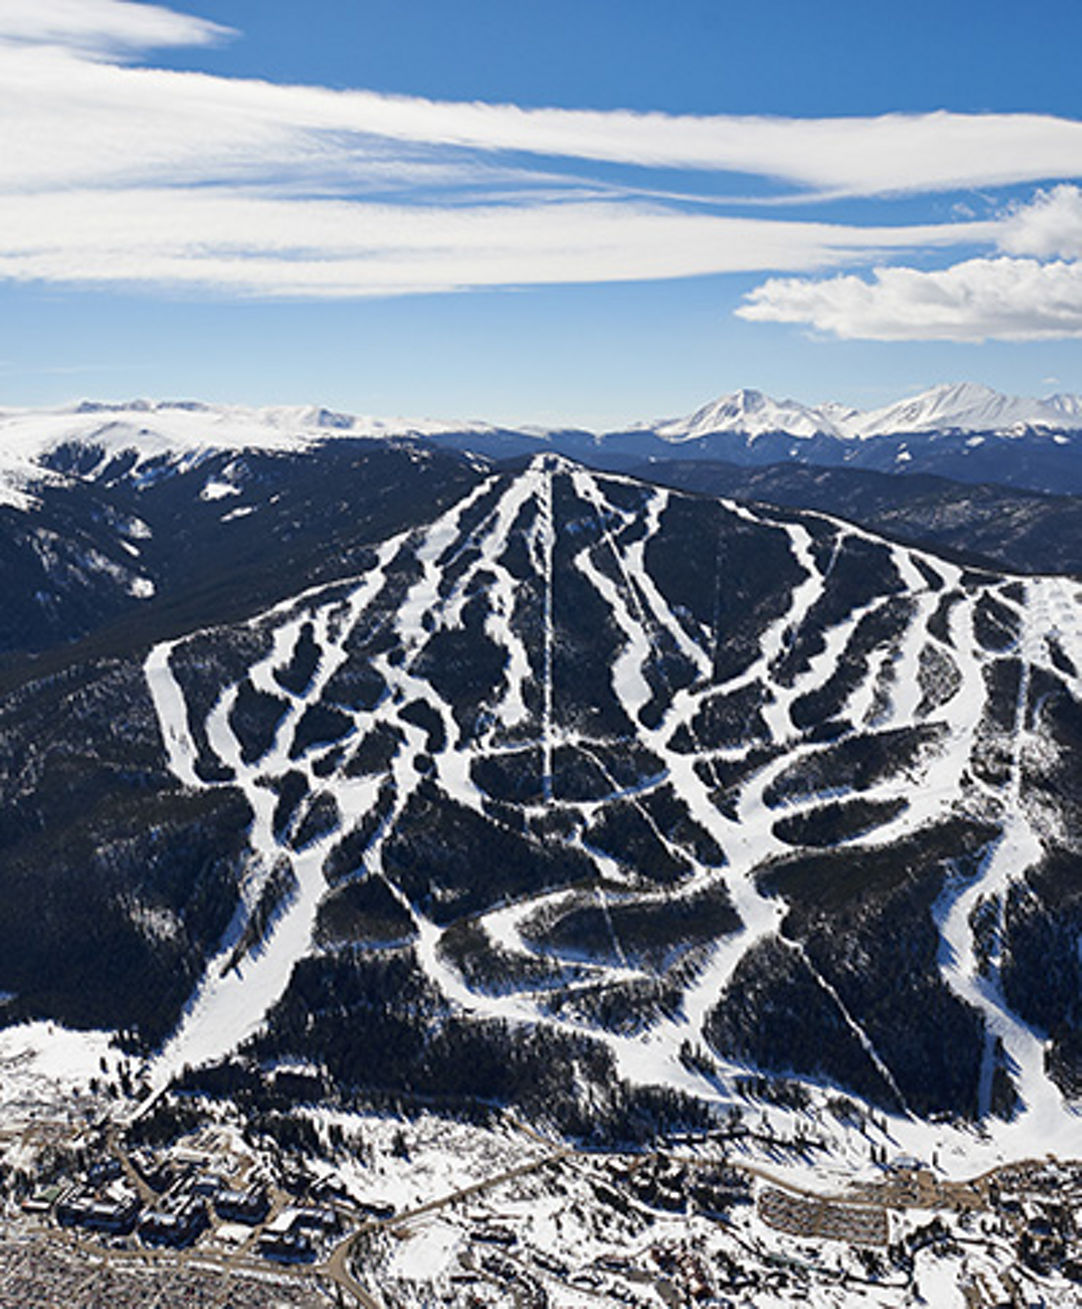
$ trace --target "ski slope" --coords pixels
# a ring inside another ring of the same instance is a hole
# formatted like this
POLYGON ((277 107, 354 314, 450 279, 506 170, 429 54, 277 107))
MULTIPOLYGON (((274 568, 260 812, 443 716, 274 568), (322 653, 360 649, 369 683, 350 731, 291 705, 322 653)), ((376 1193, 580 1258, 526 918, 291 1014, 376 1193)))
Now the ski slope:
POLYGON ((986 901, 1005 911, 1008 895, 1045 851, 1026 786, 1028 760, 1041 745, 1040 709, 1029 705, 1034 670, 1077 698, 1082 652, 1078 589, 1061 578, 1019 582, 962 568, 833 520, 723 503, 715 507, 719 534, 746 532, 784 545, 789 576, 743 667, 717 674, 725 633, 673 598, 674 579, 657 562, 683 497, 545 455, 515 475, 490 475, 435 521, 381 543, 364 574, 302 595, 250 621, 269 649, 240 679, 220 685, 213 708, 200 722, 176 671, 186 640, 155 646, 144 665, 169 767, 181 787, 238 786, 252 807, 251 864, 236 924, 151 1071, 160 1086, 183 1067, 221 1058, 257 1030, 288 986, 294 964, 312 950, 320 903, 331 891, 325 860, 343 839, 363 829, 368 835, 351 877, 382 879, 411 919, 418 965, 455 1011, 585 1033, 609 1045, 623 1077, 724 1101, 747 1062, 718 1052, 713 1076, 688 1065, 685 1049, 709 1045, 710 1017, 742 964, 765 942, 780 941, 801 959, 880 1078, 897 1094, 899 1131, 916 1128, 889 1057, 858 1013, 785 928, 788 902, 764 886, 764 869, 795 851, 778 826, 814 816, 835 801, 860 799, 886 816, 842 838, 841 845, 874 852, 967 812, 999 827, 976 869, 948 878, 933 909, 942 984, 981 1017, 987 1044, 978 1097, 981 1118, 990 1115, 994 1051, 1000 1044, 1019 1102, 1011 1123, 996 1129, 1021 1141, 1074 1131, 1075 1118, 1045 1069, 1047 1038, 1010 1011, 1000 979, 1001 956, 977 950, 972 911, 986 901), (499 961, 548 962, 565 972, 539 986, 526 966, 496 986, 470 984, 444 947, 446 925, 397 879, 387 851, 422 793, 484 818, 496 831, 518 822, 529 839, 558 814, 567 846, 593 866, 589 889, 545 885, 498 899, 471 914, 499 961), (679 957, 692 962, 679 976, 645 960, 613 927, 629 904, 664 912, 711 890, 726 895, 740 926, 679 957), (587 596, 611 659, 606 680, 625 729, 601 732, 577 712, 565 652, 582 634, 567 594, 587 596), (651 1018, 634 1034, 605 1029, 574 1005, 594 988, 657 982, 659 975, 682 986, 679 1010, 651 1018), (920 731, 921 746, 869 780, 801 787, 792 781, 828 761, 833 742, 920 731), (539 943, 537 926, 577 896, 602 912, 612 941, 606 957, 539 943), (629 859, 599 845, 594 836, 617 813, 684 873, 651 885, 629 859), (252 758, 234 728, 243 681, 283 706, 271 745, 252 758), (238 963, 235 942, 274 868, 288 867, 293 889, 258 942, 238 963), (744 695, 759 713, 746 738, 710 744, 699 739, 709 709, 744 695), (993 725, 988 669, 1008 658, 1022 668, 1009 728, 993 725), (450 640, 467 670, 487 651, 498 670, 478 692, 451 693, 443 654, 450 640), (854 577, 853 551, 865 551, 887 587, 847 605, 840 576, 854 577), (1010 645, 995 651, 979 638, 980 608, 992 602, 1018 624, 1010 645), (397 744, 386 767, 369 773, 349 761, 376 730, 391 731, 397 744), (809 703, 829 693, 844 668, 849 678, 826 736, 807 722, 809 703), (605 780, 589 797, 571 795, 564 763, 570 751, 605 780), (974 767, 975 751, 994 731, 1010 761, 999 781, 974 767), (296 742, 304 716, 331 705, 341 721, 328 739, 296 742), (524 797, 505 802, 491 792, 484 767, 518 768, 524 797), (350 703, 341 675, 360 668, 381 687, 373 703, 350 703), (305 797, 289 825, 276 821, 276 798, 299 774, 305 797), (658 762, 630 781, 612 772, 615 747, 658 762), (312 643, 318 656, 303 686, 282 678, 312 643), (313 805, 334 816, 309 840, 298 839, 313 805), (869 623, 889 620, 887 637, 863 651, 869 623), (672 825, 657 816, 673 794, 684 818, 672 825), (200 751, 209 751, 224 780, 205 781, 200 751), (573 1003, 552 1007, 553 985, 573 1003))

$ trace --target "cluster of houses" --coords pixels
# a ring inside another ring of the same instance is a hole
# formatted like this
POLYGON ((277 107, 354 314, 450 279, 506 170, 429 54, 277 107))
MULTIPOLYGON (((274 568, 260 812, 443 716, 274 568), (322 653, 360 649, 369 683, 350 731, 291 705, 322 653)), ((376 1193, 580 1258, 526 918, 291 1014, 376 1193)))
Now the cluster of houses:
POLYGON ((56 1200, 53 1212, 58 1225, 118 1236, 126 1236, 136 1232, 145 1245, 185 1248, 194 1244, 211 1224, 212 1215, 223 1221, 246 1223, 255 1226, 264 1220, 270 1209, 269 1195, 264 1187, 256 1184, 243 1193, 226 1189, 209 1191, 205 1179, 189 1179, 155 1200, 149 1207, 144 1205, 136 1188, 118 1175, 94 1179, 72 1188, 56 1200))
POLYGON ((244 1186, 232 1185, 221 1174, 207 1169, 204 1156, 162 1158, 150 1151, 133 1151, 129 1159, 137 1177, 127 1176, 118 1158, 104 1158, 91 1165, 83 1180, 66 1188, 56 1186, 29 1197, 22 1206, 27 1213, 46 1219, 50 1214, 59 1225, 122 1239, 135 1235, 143 1245, 182 1249, 194 1245, 210 1227, 228 1224, 260 1229, 253 1245, 257 1254, 280 1263, 314 1262, 328 1240, 341 1232, 339 1215, 329 1203, 291 1204, 272 1217, 272 1193, 258 1177, 244 1186))
POLYGON ((58 1223, 65 1227, 80 1227, 90 1231, 118 1235, 127 1235, 134 1231, 142 1208, 138 1195, 126 1182, 115 1180, 99 1187, 89 1184, 73 1189, 60 1197, 55 1205, 55 1216, 58 1223))

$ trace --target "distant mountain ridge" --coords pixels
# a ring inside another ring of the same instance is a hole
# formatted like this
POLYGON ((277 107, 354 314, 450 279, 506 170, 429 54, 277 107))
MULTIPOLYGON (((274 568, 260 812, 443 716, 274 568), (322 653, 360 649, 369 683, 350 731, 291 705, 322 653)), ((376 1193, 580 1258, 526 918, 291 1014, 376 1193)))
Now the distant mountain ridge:
MULTIPOLYGON (((142 519, 168 483, 187 482, 176 512, 191 500, 201 518, 210 514, 235 538, 241 518, 273 509, 285 462, 310 462, 310 477, 325 463, 368 459, 384 448, 506 461, 546 453, 561 454, 599 470, 649 472, 674 460, 706 467, 723 463, 752 470, 791 466, 910 476, 920 474, 1020 491, 1076 495, 1082 494, 1082 396, 1061 393, 1041 400, 1010 396, 971 382, 940 386, 876 410, 860 411, 834 402, 812 406, 741 389, 686 416, 607 433, 446 421, 372 418, 313 406, 243 406, 186 401, 85 402, 51 410, 0 410, 0 509, 21 519, 31 512, 29 546, 47 565, 54 554, 54 536, 68 537, 69 529, 45 522, 61 496, 86 502, 77 513, 93 553, 82 555, 110 585, 118 578, 121 592, 150 595, 161 579, 136 566, 148 553, 137 541, 114 542, 111 529, 102 537, 102 517, 118 511, 125 521, 142 519), (109 513, 96 502, 104 495, 110 498, 109 513)), ((993 555, 1010 565, 1010 556, 993 547, 993 555)), ((899 483, 899 500, 912 499, 899 483)))
POLYGON ((622 430, 597 433, 585 429, 503 425, 477 421, 389 418, 351 414, 316 405, 248 406, 185 400, 85 401, 52 409, 0 409, 0 465, 7 466, 14 458, 30 463, 43 462, 58 445, 72 440, 95 445, 111 453, 130 448, 191 453, 207 449, 291 449, 341 433, 370 438, 405 436, 437 439, 468 434, 483 437, 516 435, 532 441, 534 448, 568 437, 586 438, 597 447, 647 435, 675 445, 721 433, 737 433, 752 440, 770 434, 808 439, 818 436, 852 440, 939 432, 1021 435, 1027 430, 1082 432, 1082 394, 1057 393, 1041 399, 1003 394, 981 383, 945 383, 885 406, 864 411, 832 400, 815 406, 792 399, 777 400, 756 389, 744 388, 717 398, 685 416, 643 422, 622 430))
POLYGON ((778 401, 756 390, 742 389, 708 404, 686 418, 663 421, 652 426, 657 435, 674 443, 722 432, 737 432, 753 439, 773 432, 806 439, 817 435, 848 439, 923 433, 930 431, 1011 434, 1019 434, 1028 428, 1082 430, 1082 395, 1058 394, 1042 399, 1004 395, 985 385, 965 382, 944 384, 880 408, 864 411, 833 402, 812 407, 790 399, 778 401))

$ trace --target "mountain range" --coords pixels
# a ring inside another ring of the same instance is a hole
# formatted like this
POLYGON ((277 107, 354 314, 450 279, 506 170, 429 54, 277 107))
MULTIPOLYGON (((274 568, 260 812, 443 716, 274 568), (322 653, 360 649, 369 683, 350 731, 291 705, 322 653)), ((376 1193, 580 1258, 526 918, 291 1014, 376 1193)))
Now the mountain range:
MULTIPOLYGON (((753 1073, 794 1094, 854 1095, 905 1122, 945 1116, 1013 1132, 1067 1124, 1082 1082, 1079 742, 1082 738, 1082 629, 1077 586, 1066 576, 1020 577, 987 562, 997 545, 985 495, 1009 495, 1032 515, 1068 512, 1069 499, 829 467, 815 472, 860 481, 864 513, 885 515, 886 484, 937 497, 936 522, 954 497, 962 524, 984 513, 983 560, 896 539, 818 511, 658 485, 663 474, 724 472, 717 462, 637 463, 639 475, 588 467, 555 450, 558 435, 368 424, 331 413, 150 404, 4 416, 0 431, 11 488, 0 522, 6 581, 0 721, 0 983, 7 1022, 38 1018, 115 1031, 154 1085, 233 1086, 278 1063, 315 1065, 341 1095, 499 1103, 581 1134, 691 1121, 753 1073), (531 453, 500 462, 477 446, 514 437, 531 453)), ((685 456, 688 441, 648 435, 685 456)), ((1017 448, 1048 432, 1003 436, 1017 448)))
POLYGON ((1042 400, 1004 395, 984 385, 972 383, 947 383, 881 408, 863 411, 832 402, 811 407, 792 400, 776 401, 756 390, 740 390, 704 406, 689 417, 651 425, 658 435, 677 443, 721 432, 737 432, 751 439, 771 433, 803 438, 819 435, 856 440, 931 432, 1018 434, 1028 429, 1082 430, 1082 395, 1056 394, 1042 400))
MULTIPOLYGON (((0 411, 0 505, 25 506, 32 483, 73 474, 100 484, 144 484, 168 468, 182 471, 224 451, 293 454, 330 441, 411 439, 500 460, 551 451, 597 467, 617 470, 670 461, 729 462, 754 468, 786 463, 906 474, 925 473, 970 483, 988 482, 1052 494, 1082 492, 1082 396, 1061 394, 1041 400, 1007 396, 979 384, 946 384, 880 409, 863 412, 834 403, 811 407, 792 400, 776 401, 754 390, 741 390, 704 406, 686 418, 660 420, 612 432, 359 417, 314 406, 248 408, 192 402, 82 403, 56 411, 0 411)), ((210 488, 207 497, 231 492, 210 488)))
MULTIPOLYGON (((441 476, 454 486, 472 462, 531 458, 540 451, 561 453, 593 467, 620 469, 679 489, 833 512, 901 540, 952 552, 952 557, 1024 572, 1082 572, 1082 506, 1068 491, 1081 488, 1080 433, 1031 427, 1019 434, 978 436, 945 432, 867 437, 797 436, 735 430, 697 436, 706 419, 685 420, 679 440, 664 422, 657 430, 605 435, 357 418, 316 407, 251 409, 186 402, 86 403, 55 411, 8 411, 0 415, 0 558, 8 587, 0 624, 0 679, 23 676, 19 653, 43 654, 138 614, 168 630, 194 618, 223 618, 284 595, 290 574, 331 573, 362 527, 403 522, 404 501, 395 489, 409 474, 421 509, 441 476)), ((974 387, 952 388, 960 413, 982 395, 988 403, 979 421, 1024 405, 974 387)), ((741 411, 778 416, 779 409, 742 392, 741 411)), ((945 412, 943 390, 929 393, 925 411, 945 412)), ((896 407, 912 415, 916 401, 896 407)))

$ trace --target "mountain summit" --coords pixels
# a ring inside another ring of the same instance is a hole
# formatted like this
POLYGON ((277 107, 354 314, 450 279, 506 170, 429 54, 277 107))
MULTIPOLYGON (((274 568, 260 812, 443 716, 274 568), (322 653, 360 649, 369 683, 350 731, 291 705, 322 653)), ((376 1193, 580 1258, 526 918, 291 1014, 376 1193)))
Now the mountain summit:
POLYGON ((911 432, 941 431, 1002 432, 1027 428, 1082 429, 1082 397, 1075 395, 1057 395, 1043 399, 1004 395, 987 386, 971 383, 952 383, 934 387, 916 396, 879 409, 855 415, 846 434, 865 436, 911 432))
MULTIPOLYGON (((1016 578, 952 562, 820 515, 691 496, 545 454, 505 467, 411 445, 330 441, 300 456, 253 457, 245 475, 212 460, 153 482, 113 488, 142 509, 124 554, 162 590, 125 608, 122 624, 38 660, 9 651, 11 690, 0 707, 0 977, 8 1017, 124 1032, 154 1085, 239 1054, 265 1065, 316 1064, 338 1091, 505 1103, 577 1133, 732 1097, 749 1070, 855 1096, 903 1124, 944 1115, 998 1129, 1076 1131, 1068 1100, 1082 1087, 1077 945, 1082 926, 1077 748, 1082 660, 1078 587, 1067 578, 1016 578), (210 571, 240 531, 259 566, 210 571), (322 491, 283 485, 305 477, 317 463, 322 491), (201 590, 172 579, 180 569, 205 572, 201 590), (206 500, 207 483, 238 489, 206 500)), ((54 580, 55 568, 16 585, 31 596, 54 580)))
POLYGON ((842 424, 857 412, 838 406, 810 407, 790 399, 777 401, 757 390, 742 389, 701 407, 688 418, 670 420, 654 426, 657 435, 667 440, 678 442, 721 432, 738 432, 753 438, 763 434, 781 432, 804 438, 818 434, 843 435, 842 424))
POLYGON ((703 406, 688 417, 655 423, 652 430, 665 440, 679 442, 725 432, 740 433, 752 440, 768 433, 803 438, 818 436, 851 438, 936 432, 1005 433, 1031 428, 1082 430, 1082 396, 1061 394, 1042 399, 1006 395, 980 383, 943 383, 916 395, 876 409, 862 411, 833 402, 812 407, 790 399, 777 401, 757 390, 742 389, 703 406))

